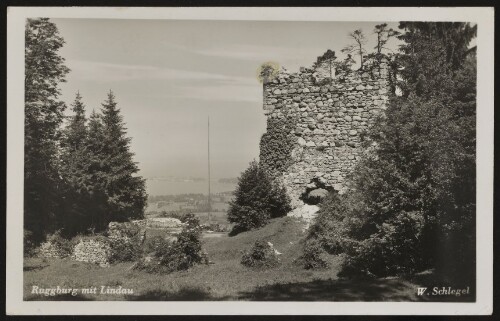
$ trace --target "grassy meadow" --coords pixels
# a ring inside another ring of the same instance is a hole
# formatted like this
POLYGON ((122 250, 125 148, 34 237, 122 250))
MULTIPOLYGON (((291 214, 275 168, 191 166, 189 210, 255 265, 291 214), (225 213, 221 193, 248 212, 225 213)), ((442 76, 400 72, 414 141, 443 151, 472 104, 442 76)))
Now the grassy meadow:
POLYGON ((330 268, 319 270, 304 270, 299 262, 301 247, 300 241, 305 235, 303 223, 289 217, 273 219, 270 224, 260 229, 231 236, 223 234, 211 238, 209 233, 203 239, 203 248, 208 253, 211 264, 198 265, 188 270, 169 274, 152 274, 132 269, 133 263, 120 263, 107 268, 66 259, 54 259, 26 258, 24 269, 24 300, 31 300, 179 300, 183 301, 202 300, 245 300, 268 301, 417 301, 423 298, 416 295, 416 289, 422 280, 408 280, 396 278, 353 280, 341 279, 337 277, 340 265, 339 259, 331 257, 330 268), (257 240, 269 241, 281 253, 279 266, 271 269, 259 270, 245 267, 240 262, 244 250, 250 249, 257 240), (43 288, 58 286, 79 289, 106 286, 133 289, 133 294, 88 294, 49 296, 31 293, 33 286, 43 288))

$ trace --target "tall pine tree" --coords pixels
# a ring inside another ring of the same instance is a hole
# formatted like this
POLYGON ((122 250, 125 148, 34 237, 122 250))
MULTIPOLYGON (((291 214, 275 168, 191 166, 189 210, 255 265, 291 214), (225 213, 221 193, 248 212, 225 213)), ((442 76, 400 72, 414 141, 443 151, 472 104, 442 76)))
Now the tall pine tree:
POLYGON ((79 190, 83 189, 83 183, 84 173, 86 169, 86 150, 85 146, 87 138, 86 118, 85 113, 85 107, 82 101, 82 97, 78 92, 72 105, 73 116, 69 117, 69 121, 66 127, 63 131, 63 135, 61 141, 61 145, 62 153, 61 157, 62 169, 61 167, 62 176, 75 188, 79 190))
POLYGON ((110 214, 108 208, 108 198, 106 192, 106 188, 108 173, 105 169, 105 164, 106 156, 104 148, 105 143, 104 128, 102 121, 102 116, 93 110, 89 118, 87 129, 87 138, 85 144, 85 148, 87 159, 87 169, 85 175, 86 188, 89 200, 87 205, 87 209, 90 214, 88 217, 88 222, 89 227, 99 231, 105 229, 110 220, 110 214))
POLYGON ((62 122, 65 105, 59 98, 60 92, 59 83, 65 81, 65 77, 69 70, 64 64, 64 59, 59 55, 59 51, 64 44, 64 40, 59 34, 57 27, 45 17, 37 19, 28 19, 25 28, 25 125, 24 188, 24 223, 25 229, 30 232, 35 243, 43 240, 45 233, 57 228, 58 219, 61 214, 61 180, 59 174, 58 143, 60 133, 59 129, 62 122))
POLYGON ((89 187, 93 184, 89 177, 89 152, 87 147, 88 133, 86 125, 85 107, 82 101, 82 98, 78 91, 72 106, 73 115, 68 117, 68 122, 62 132, 61 145, 61 165, 60 170, 62 179, 64 180, 65 186, 63 201, 64 214, 60 217, 60 225, 64 236, 72 236, 78 233, 84 232, 89 228, 93 227, 91 216, 94 214, 91 198, 89 192, 89 187))
POLYGON ((105 175, 104 180, 104 184, 105 192, 108 198, 108 212, 112 221, 125 221, 129 219, 135 219, 142 218, 147 196, 145 190, 145 182, 143 178, 136 175, 139 170, 136 164, 133 160, 133 154, 130 150, 130 138, 126 137, 126 129, 123 122, 123 118, 117 105, 114 94, 110 91, 106 100, 102 105, 102 128, 103 132, 102 147, 102 169, 105 175))

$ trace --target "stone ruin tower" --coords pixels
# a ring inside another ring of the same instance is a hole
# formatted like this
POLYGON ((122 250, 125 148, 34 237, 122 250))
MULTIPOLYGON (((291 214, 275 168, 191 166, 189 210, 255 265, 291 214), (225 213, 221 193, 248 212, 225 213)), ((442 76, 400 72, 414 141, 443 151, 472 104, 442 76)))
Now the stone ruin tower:
POLYGON ((299 73, 290 73, 282 68, 273 78, 264 80, 263 95, 263 106, 267 119, 267 130, 260 142, 260 162, 282 180, 291 198, 293 207, 299 206, 315 190, 321 191, 334 189, 341 193, 345 191, 348 176, 365 151, 361 144, 361 136, 373 123, 376 116, 387 108, 390 90, 387 61, 383 60, 361 70, 355 70, 335 75, 326 65, 320 65, 314 68, 301 68, 299 73))

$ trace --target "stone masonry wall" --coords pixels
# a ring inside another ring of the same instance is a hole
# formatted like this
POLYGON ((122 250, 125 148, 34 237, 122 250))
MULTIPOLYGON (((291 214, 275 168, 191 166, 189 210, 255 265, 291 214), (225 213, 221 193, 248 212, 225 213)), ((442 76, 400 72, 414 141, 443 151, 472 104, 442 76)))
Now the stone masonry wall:
POLYGON ((102 267, 109 267, 109 259, 111 255, 111 250, 110 246, 107 242, 96 239, 82 239, 75 247, 72 255, 72 259, 76 261, 98 264, 102 267))
MULTIPOLYGON (((364 151, 361 145, 361 134, 367 130, 379 113, 387 108, 389 89, 387 61, 383 61, 359 71, 354 71, 341 75, 334 75, 332 80, 327 71, 303 68, 297 73, 289 73, 283 68, 273 80, 264 83, 264 111, 268 118, 268 133, 271 125, 285 120, 294 122, 289 133, 292 143, 289 164, 284 168, 280 168, 280 176, 292 199, 294 207, 301 204, 301 197, 306 192, 319 187, 341 191, 345 190, 347 177, 364 151)), ((266 162, 272 167, 273 157, 278 158, 283 155, 266 156, 266 162)), ((266 143, 263 138, 261 142, 261 162, 266 143)))

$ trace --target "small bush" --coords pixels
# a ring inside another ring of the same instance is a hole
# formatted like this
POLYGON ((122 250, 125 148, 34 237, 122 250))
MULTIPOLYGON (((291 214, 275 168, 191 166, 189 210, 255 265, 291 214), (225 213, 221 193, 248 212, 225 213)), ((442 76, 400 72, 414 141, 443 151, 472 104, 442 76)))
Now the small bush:
POLYGON ((271 268, 276 266, 280 263, 278 258, 275 252, 273 247, 267 243, 262 241, 257 241, 249 252, 244 253, 241 260, 241 264, 247 267, 256 268, 271 268))
POLYGON ((165 237, 158 235, 154 235, 156 236, 148 237, 143 244, 143 253, 146 254, 150 254, 155 252, 160 248, 165 247, 171 244, 172 243, 165 239, 165 237))
POLYGON ((306 241, 303 251, 303 254, 301 258, 303 265, 305 269, 317 269, 324 268, 328 267, 328 264, 324 257, 325 252, 317 240, 306 241))
POLYGON ((316 240, 323 250, 330 254, 338 254, 343 253, 353 240, 360 236, 363 230, 360 226, 362 225, 364 212, 363 203, 358 200, 355 191, 348 194, 340 195, 335 191, 331 191, 319 204, 320 210, 312 225, 309 229, 309 232, 307 237, 308 241, 316 240))
POLYGON ((423 269, 421 239, 423 223, 423 219, 421 213, 407 213, 403 212, 398 215, 392 220, 382 224, 378 227, 378 231, 369 237, 358 242, 353 242, 346 252, 347 255, 340 276, 346 276, 372 275, 378 277, 411 274, 423 269))
POLYGON ((202 230, 206 231, 221 232, 228 232, 232 229, 231 228, 229 225, 217 223, 211 223, 209 224, 202 224, 201 226, 202 230))
POLYGON ((199 220, 192 214, 187 214, 185 218, 186 225, 178 236, 177 240, 172 242, 165 239, 159 236, 153 238, 145 244, 145 251, 150 252, 152 249, 152 255, 144 258, 138 262, 135 268, 143 270, 152 273, 169 273, 177 271, 186 270, 193 266, 202 262, 204 258, 201 246, 201 228, 199 224, 199 220))
POLYGON ((24 249, 24 257, 31 257, 35 255, 36 251, 36 247, 35 243, 33 239, 33 234, 31 231, 24 229, 23 239, 24 249))
POLYGON ((255 161, 252 161, 248 169, 244 171, 239 179, 234 200, 230 202, 228 214, 228 221, 235 224, 234 231, 245 231, 257 228, 266 225, 269 219, 286 215, 291 210, 290 199, 287 194, 285 188, 279 183, 271 178, 269 174, 255 161))
POLYGON ((141 233, 141 228, 136 224, 128 222, 120 223, 113 222, 109 224, 108 234, 109 242, 111 249, 111 254, 109 259, 111 263, 122 262, 127 262, 134 261, 140 258, 142 251, 141 247, 143 235, 141 233))
POLYGON ((278 63, 269 61, 271 62, 266 62, 261 65, 258 70, 258 77, 259 81, 263 83, 267 83, 273 81, 277 76, 279 72, 280 67, 278 63))
POLYGON ((184 222, 186 225, 178 236, 177 242, 182 252, 186 257, 188 268, 195 264, 202 262, 202 257, 201 253, 202 249, 201 244, 201 229, 199 219, 194 216, 194 214, 187 214, 184 222))
MULTIPOLYGON (((47 235, 45 244, 49 244, 51 248, 55 249, 59 257, 66 257, 71 255, 73 251, 75 244, 75 243, 68 239, 61 236, 61 230, 58 230, 53 233, 48 235, 47 235)), ((42 244, 42 249, 44 246, 44 244, 42 244)))
POLYGON ((111 253, 110 258, 110 263, 125 262, 129 262, 134 261, 140 258, 142 252, 140 240, 138 240, 138 236, 134 236, 133 238, 124 238, 116 239, 110 238, 111 253))

